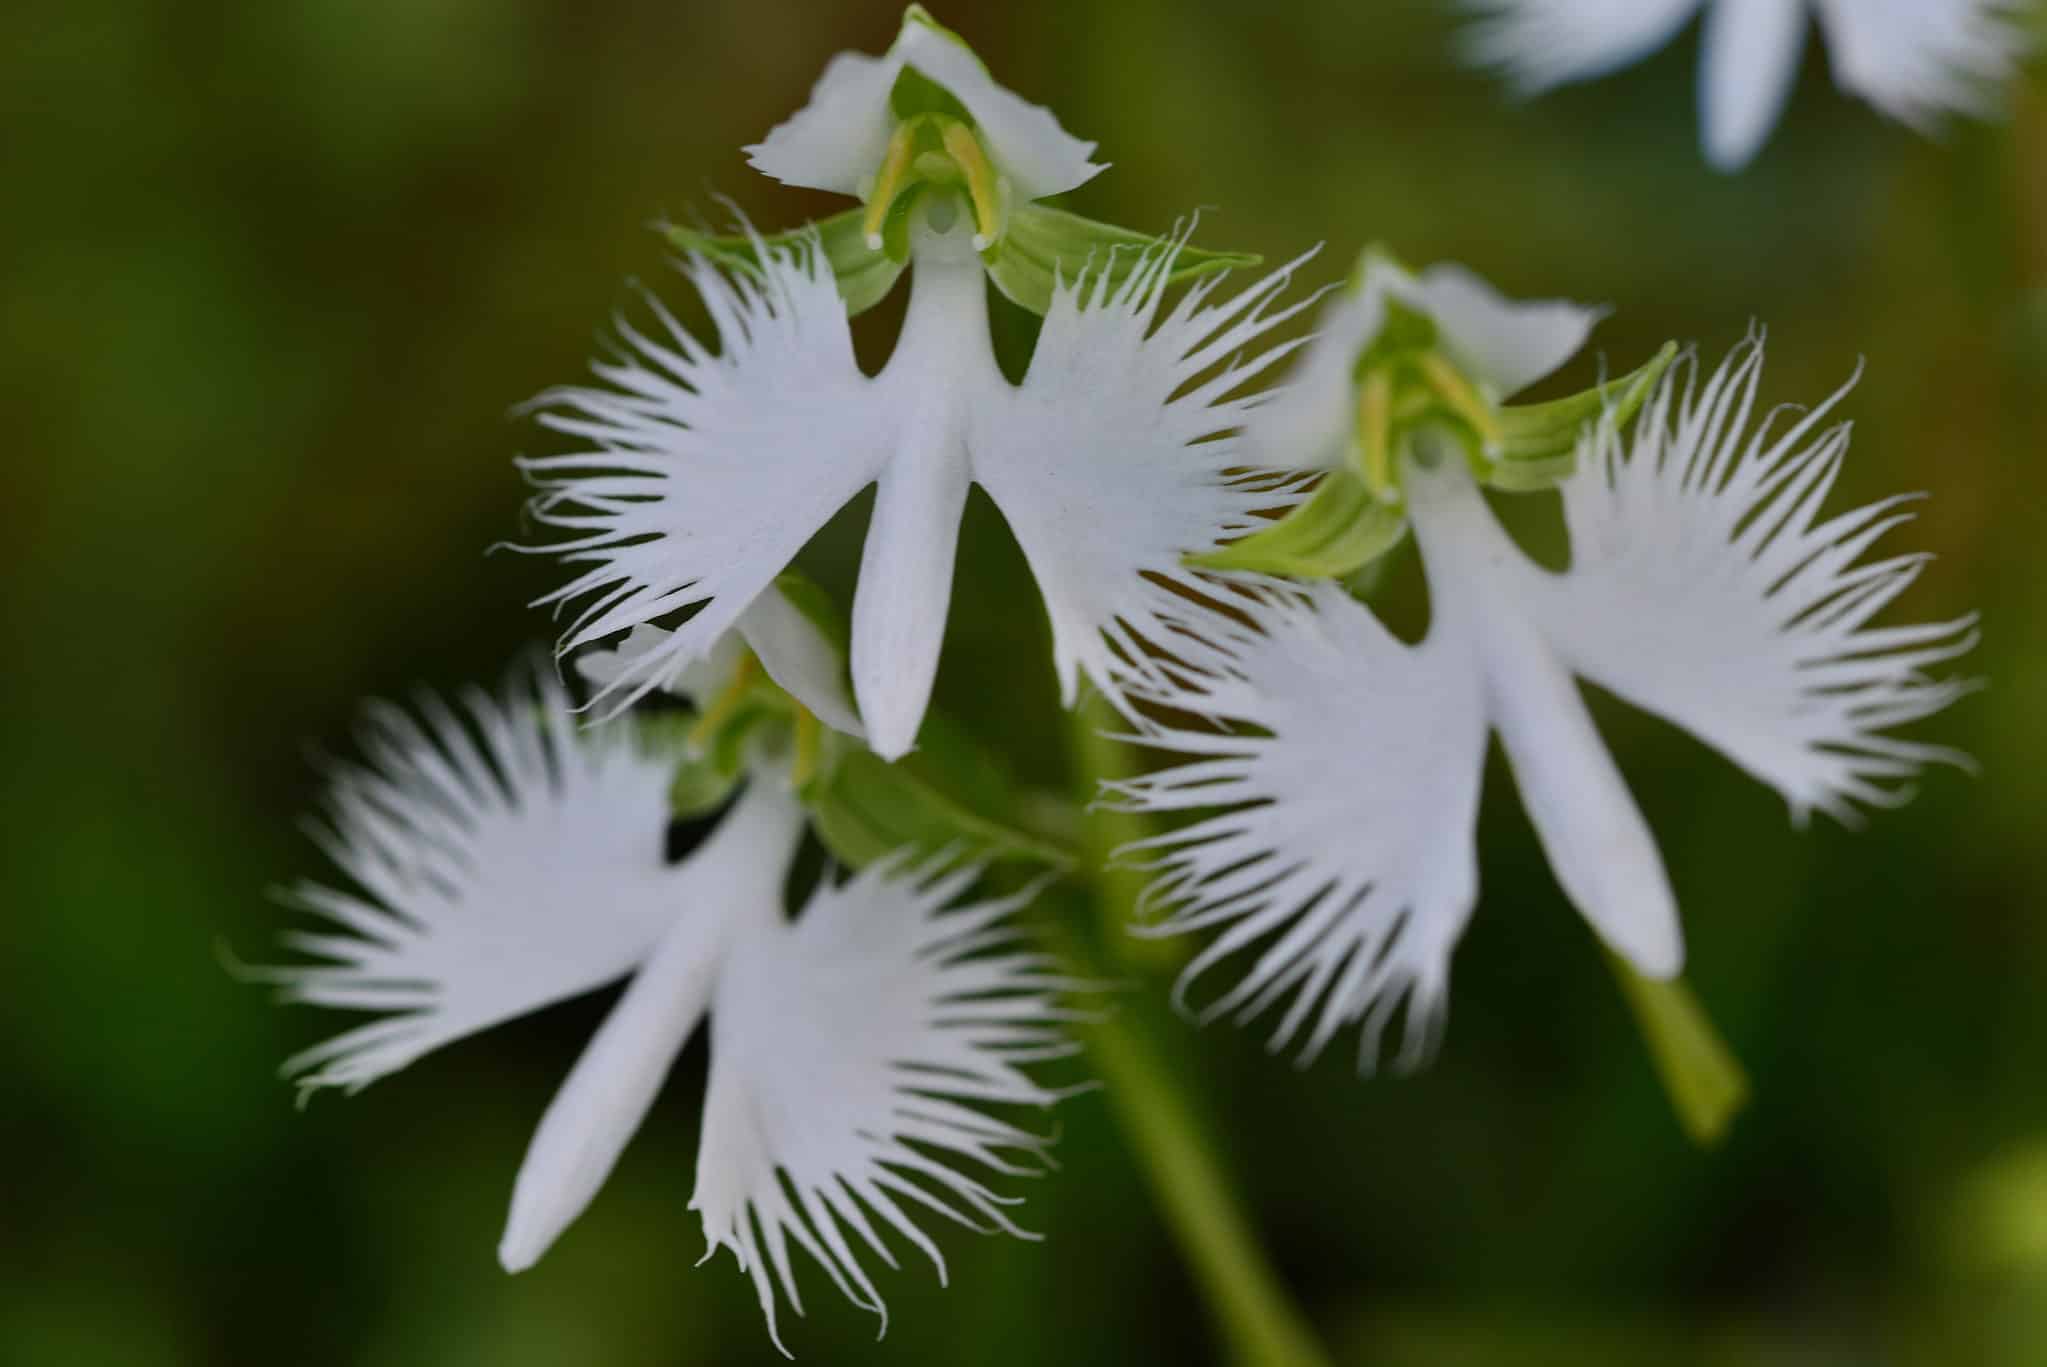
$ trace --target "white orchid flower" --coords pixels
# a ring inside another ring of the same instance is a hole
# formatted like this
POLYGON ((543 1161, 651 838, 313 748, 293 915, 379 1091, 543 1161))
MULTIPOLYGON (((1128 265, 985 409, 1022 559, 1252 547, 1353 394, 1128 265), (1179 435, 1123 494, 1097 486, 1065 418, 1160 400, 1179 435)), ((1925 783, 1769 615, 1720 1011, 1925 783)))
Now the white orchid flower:
POLYGON ((1239 952, 1251 955, 1244 978, 1208 1010, 1247 1019, 1292 994, 1271 1042, 1280 1049, 1304 1030, 1310 1057, 1342 1026, 1363 1020, 1362 1064, 1375 1060, 1383 1027, 1406 1002, 1405 1064, 1425 1058, 1445 1016, 1449 958, 1477 897, 1475 821, 1488 732, 1497 731, 1557 880, 1606 943, 1651 979, 1677 974, 1684 954, 1674 898, 1652 837, 1573 682, 1581 677, 1692 732, 1784 795, 1799 823, 1814 809, 1851 822, 1855 805, 1901 802, 1903 779, 1953 752, 1885 733, 1942 709, 1968 686, 1924 672, 1973 645, 1973 620, 1884 628, 1870 623, 1916 579, 1925 556, 1857 563, 1882 535, 1906 519, 1896 498, 1827 518, 1819 513, 1848 449, 1847 426, 1819 429, 1840 393, 1780 431, 1770 418, 1752 422, 1764 349, 1752 338, 1708 379, 1664 377, 1626 445, 1613 422, 1596 423, 1581 439, 1578 471, 1561 485, 1573 557, 1568 573, 1550 573, 1527 560, 1497 524, 1457 447, 1418 446, 1404 480, 1429 584, 1432 621, 1420 645, 1403 645, 1355 600, 1327 582, 1244 628, 1213 620, 1187 623, 1189 670, 1174 687, 1133 690, 1158 705, 1251 728, 1218 733, 1154 721, 1143 741, 1193 760, 1118 786, 1122 801, 1146 812, 1225 808, 1146 843, 1163 868, 1152 898, 1171 909, 1164 931, 1221 928, 1181 984, 1239 952))
POLYGON ((802 807, 771 776, 758 773, 701 846, 673 866, 663 859, 671 767, 637 749, 626 727, 580 727, 560 686, 545 675, 497 700, 475 691, 464 699, 470 721, 428 698, 424 726, 395 707, 372 708, 363 738, 368 764, 336 774, 322 843, 357 890, 302 884, 289 899, 331 929, 288 935, 287 945, 324 962, 267 970, 288 1000, 382 1015, 298 1055, 285 1066, 305 1087, 361 1088, 453 1040, 623 978, 628 985, 545 1112, 519 1171, 498 1256, 511 1272, 531 1266, 595 1196, 697 1024, 708 1015, 716 1028, 693 1201, 712 1247, 729 1247, 755 1284, 773 1334, 776 1288, 800 1309, 787 1245, 801 1246, 858 1305, 884 1313, 855 1243, 894 1265, 876 1221, 944 1265, 904 1203, 983 1229, 1017 1230, 1000 1208, 1009 1203, 958 1161, 1004 1176, 1045 1158, 1045 1139, 981 1113, 976 1102, 1046 1107, 1060 1096, 1029 1078, 1024 1064, 1069 1052, 1054 995, 1065 985, 1042 958, 1016 950, 1005 920, 1029 894, 948 910, 976 875, 884 859, 842 884, 823 883, 795 922, 783 916, 782 887, 805 826, 802 807))
POLYGON ((1900 121, 1928 133, 1950 112, 1985 116, 1995 111, 1997 90, 2011 78, 2025 45, 2018 0, 1460 0, 1464 7, 1483 16, 1470 33, 1468 49, 1475 62, 1502 70, 1521 92, 1530 94, 1625 67, 1668 42, 1694 14, 1704 10, 1699 102, 1706 153, 1713 166, 1730 171, 1746 165, 1767 138, 1794 86, 1808 24, 1816 18, 1829 43, 1836 83, 1900 121))
POLYGON ((916 275, 902 334, 886 367, 871 379, 856 366, 845 308, 813 234, 782 247, 760 243, 758 265, 721 268, 699 254, 682 263, 718 327, 720 350, 710 351, 656 304, 662 333, 651 337, 621 325, 628 355, 593 367, 609 388, 565 388, 543 396, 541 422, 584 443, 582 450, 522 462, 542 490, 535 516, 570 535, 551 549, 584 569, 549 601, 591 599, 561 644, 572 650, 696 606, 696 615, 625 666, 601 695, 630 702, 710 648, 831 516, 868 484, 878 486, 852 611, 851 674, 871 749, 890 759, 911 749, 932 689, 951 593, 956 537, 969 486, 979 482, 1006 516, 1045 597, 1063 698, 1071 706, 1081 672, 1106 685, 1115 660, 1138 661, 1182 591, 1202 586, 1181 559, 1250 529, 1277 500, 1261 481, 1245 481, 1234 432, 1254 401, 1241 388, 1292 348, 1289 342, 1250 356, 1246 350, 1303 306, 1267 309, 1290 278, 1291 265, 1221 303, 1209 302, 1216 276, 1196 282, 1169 311, 1161 302, 1177 243, 1156 248, 1118 282, 1095 274, 1056 287, 1024 382, 1012 386, 998 370, 988 329, 986 288, 966 229, 917 224, 916 275))

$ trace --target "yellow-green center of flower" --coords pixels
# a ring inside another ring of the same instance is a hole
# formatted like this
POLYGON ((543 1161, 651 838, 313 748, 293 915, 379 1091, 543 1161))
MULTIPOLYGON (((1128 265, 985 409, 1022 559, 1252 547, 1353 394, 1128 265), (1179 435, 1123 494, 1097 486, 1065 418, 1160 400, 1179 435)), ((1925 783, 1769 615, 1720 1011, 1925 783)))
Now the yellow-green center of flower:
POLYGON ((973 248, 987 252, 1002 234, 1002 181, 975 128, 950 114, 933 112, 902 120, 895 128, 867 199, 862 227, 869 250, 883 250, 890 215, 904 197, 929 186, 963 193, 971 209, 974 225, 973 248))
POLYGON ((1481 478, 1501 457, 1507 444, 1501 411, 1484 390, 1449 354, 1432 319, 1395 299, 1387 300, 1387 318, 1378 335, 1362 350, 1353 367, 1356 409, 1349 464, 1378 503, 1394 507, 1403 503, 1402 458, 1414 433, 1426 426, 1443 427, 1455 436, 1481 478))

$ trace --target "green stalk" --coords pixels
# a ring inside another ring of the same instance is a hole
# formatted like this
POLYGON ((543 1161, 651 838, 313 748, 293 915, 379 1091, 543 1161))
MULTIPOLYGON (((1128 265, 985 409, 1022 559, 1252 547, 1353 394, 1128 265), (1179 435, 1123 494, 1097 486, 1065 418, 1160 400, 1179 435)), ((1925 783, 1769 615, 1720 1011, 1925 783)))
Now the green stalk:
MULTIPOLYGON (((1127 1010, 1114 1013, 1084 1031, 1089 1054, 1117 1120, 1158 1205, 1238 1361, 1260 1367, 1325 1367, 1329 1361, 1272 1268, 1204 1135, 1193 1107, 1152 1043, 1127 1010)), ((1113 849, 1146 833, 1142 817, 1099 809, 1089 812, 1087 859, 1107 955, 1125 975, 1144 966, 1132 952, 1148 942, 1132 941, 1125 926, 1145 881, 1140 871, 1111 867, 1113 849)), ((1108 708, 1090 695, 1073 716, 1072 735, 1075 765, 1090 791, 1098 779, 1126 776, 1133 764, 1125 746, 1098 733, 1118 725, 1108 708)))
POLYGON ((1170 1227, 1238 1361, 1260 1367, 1324 1367, 1328 1361, 1264 1255, 1188 1103, 1148 1041, 1120 1015, 1087 1031, 1088 1052, 1125 1136, 1170 1227))

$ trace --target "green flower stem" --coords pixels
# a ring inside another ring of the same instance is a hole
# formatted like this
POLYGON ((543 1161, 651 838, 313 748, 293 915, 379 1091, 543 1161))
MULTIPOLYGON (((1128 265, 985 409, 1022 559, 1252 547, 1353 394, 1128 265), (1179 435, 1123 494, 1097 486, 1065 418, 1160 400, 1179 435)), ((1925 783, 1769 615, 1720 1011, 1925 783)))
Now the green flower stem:
POLYGON ((1153 823, 1143 814, 1094 805, 1098 783, 1134 777, 1143 769, 1132 746, 1114 737, 1129 730, 1129 724, 1098 693, 1088 690, 1073 713, 1069 729, 1072 768, 1082 782, 1077 797, 1084 810, 1079 842, 1100 917, 1099 936, 1118 969, 1166 975, 1176 971, 1189 959, 1190 947, 1180 939, 1137 936, 1130 928, 1150 875, 1143 869, 1117 860, 1116 852, 1154 833, 1153 823))
POLYGON ((1660 983, 1643 977, 1609 950, 1605 955, 1637 1020, 1679 1122, 1693 1142, 1705 1147, 1717 1144, 1749 1096, 1749 1083, 1740 1064, 1681 977, 1660 983))
POLYGON ((1328 1361, 1262 1251, 1186 1100, 1152 1046, 1122 1013, 1086 1031, 1089 1054, 1119 1123, 1146 1176, 1152 1192, 1239 1361, 1259 1367, 1323 1367, 1328 1361))
MULTIPOLYGON (((1165 1218, 1221 1326, 1237 1361, 1262 1367, 1325 1367, 1329 1361, 1267 1260, 1188 1099, 1131 1010, 1114 1012, 1083 1031, 1090 1057, 1114 1113, 1165 1218)), ((1112 850, 1144 833, 1144 821, 1130 814, 1097 809, 1089 812, 1087 858, 1107 954, 1079 956, 1081 961, 1113 959, 1112 973, 1142 969, 1141 941, 1133 941, 1125 927, 1145 880, 1139 871, 1113 867, 1112 850)), ((1091 790, 1096 779, 1126 776, 1132 763, 1126 747, 1097 733, 1116 724, 1113 712, 1091 696, 1073 716, 1073 748, 1077 769, 1091 790)))

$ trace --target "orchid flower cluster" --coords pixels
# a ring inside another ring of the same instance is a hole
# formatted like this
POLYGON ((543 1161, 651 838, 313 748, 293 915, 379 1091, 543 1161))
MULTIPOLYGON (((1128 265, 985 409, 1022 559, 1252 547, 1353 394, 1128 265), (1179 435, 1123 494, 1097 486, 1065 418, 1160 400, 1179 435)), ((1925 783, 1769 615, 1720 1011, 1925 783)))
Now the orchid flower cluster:
MULTIPOLYGON (((1897 802, 1920 767, 1958 755, 1896 734, 1967 687, 1938 669, 1973 643, 1971 621, 1879 626, 1924 559, 1868 555, 1906 517, 1901 500, 1827 512, 1849 446, 1840 390, 1809 412, 1760 410, 1761 332, 1715 366, 1673 346, 1578 395, 1514 402, 1584 349, 1601 312, 1572 302, 1513 302, 1456 265, 1414 270, 1376 249, 1323 302, 1311 341, 1284 335, 1319 296, 1289 297, 1312 252, 1231 293, 1221 283, 1255 259, 1085 219, 1044 203, 1104 169, 1051 114, 999 86, 963 41, 913 6, 888 53, 833 58, 805 106, 748 151, 762 173, 860 201, 841 215, 784 233, 668 231, 714 336, 705 341, 655 299, 585 384, 544 393, 533 409, 567 449, 525 460, 543 553, 565 564, 566 670, 522 664, 501 690, 368 709, 358 762, 333 773, 319 840, 349 886, 305 882, 288 899, 318 925, 287 938, 303 961, 266 971, 287 999, 375 1015, 286 1065, 305 1088, 361 1088, 460 1038, 610 983, 625 987, 542 1117, 517 1174, 498 1254, 511 1272, 533 1265, 595 1197, 700 1022, 713 1033, 692 1208, 751 1280, 778 1347, 777 1305, 800 1306, 792 1244, 854 1303, 886 1316, 871 1268, 909 1244, 945 1273, 929 1217, 1020 1235, 1007 1185, 1050 1161, 1040 1112, 1086 1082, 1073 1029, 1100 1018, 1089 975, 1034 929, 1034 898, 1069 862, 1059 838, 999 794, 973 739, 932 709, 965 498, 979 483, 1006 517, 1041 592, 1062 703, 1099 691, 1129 738, 1174 762, 1104 787, 1101 804, 1152 824, 1124 856, 1149 869, 1145 928, 1198 942, 1181 984, 1227 974, 1206 1014, 1275 1019, 1270 1040, 1312 1056, 1352 1026, 1365 1069, 1397 1017, 1409 1066, 1442 1037, 1452 953, 1478 898, 1476 815, 1487 738, 1496 732, 1560 885, 1605 944, 1643 980, 1671 980, 1684 962, 1677 907, 1654 840, 1579 696, 1583 678, 1692 732, 1784 797, 1796 819, 1897 802), (874 502, 849 613, 791 567, 806 540, 869 485, 874 502), (1419 644, 1396 639, 1363 598, 1410 533, 1426 570, 1433 621, 1419 644), (1530 563, 1494 519, 1496 498, 1556 491, 1573 553, 1561 574, 1530 563), (909 276, 907 311, 888 363, 870 377, 855 362, 850 320, 909 276), (990 307, 1027 309, 1043 320, 1020 383, 996 366, 990 307), (793 916, 785 905, 807 839, 831 856, 793 916), (709 819, 710 833, 677 859, 668 848, 677 818, 709 819)), ((1572 7, 1524 5, 1523 24, 1572 7)))

